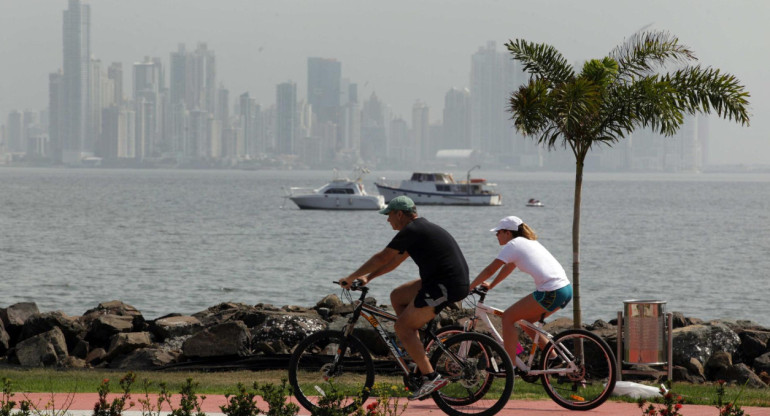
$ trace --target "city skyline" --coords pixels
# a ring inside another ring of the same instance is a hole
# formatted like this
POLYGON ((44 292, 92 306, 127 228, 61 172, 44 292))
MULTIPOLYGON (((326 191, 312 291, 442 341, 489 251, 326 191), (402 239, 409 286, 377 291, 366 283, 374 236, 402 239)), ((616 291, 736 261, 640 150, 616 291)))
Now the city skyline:
MULTIPOLYGON (((551 44, 577 64, 584 59, 605 55, 631 33, 651 23, 654 29, 669 30, 694 49, 702 64, 716 67, 739 77, 751 94, 752 127, 742 127, 711 117, 710 163, 770 163, 770 147, 765 116, 768 112, 767 57, 757 57, 768 43, 763 22, 770 9, 764 2, 752 1, 732 3, 717 1, 646 2, 645 7, 625 5, 607 9, 615 3, 600 1, 581 2, 588 8, 602 8, 610 18, 586 17, 588 12, 567 2, 548 2, 541 4, 482 2, 475 8, 456 2, 425 1, 412 4, 370 5, 369 9, 348 1, 322 3, 299 1, 286 8, 270 3, 230 1, 217 5, 211 2, 189 1, 182 9, 140 0, 135 2, 101 1, 92 3, 91 53, 106 66, 113 62, 123 62, 124 91, 134 87, 130 79, 133 64, 147 57, 160 57, 168 73, 170 55, 180 43, 207 43, 217 56, 217 83, 223 84, 233 98, 248 93, 263 109, 275 104, 277 84, 296 81, 298 100, 306 99, 305 62, 311 56, 342 61, 342 75, 358 85, 358 97, 362 102, 373 93, 397 115, 410 120, 415 102, 423 102, 430 110, 430 122, 441 120, 446 91, 470 87, 471 55, 492 39, 500 49, 506 40, 518 37, 551 44), (571 36, 560 30, 543 30, 558 21, 570 28, 571 36), (532 26, 538 21, 543 28, 532 26)), ((62 67, 61 34, 62 14, 68 2, 32 1, 13 4, 14 18, 4 17, 0 22, 3 39, 23 39, 29 42, 3 42, 2 53, 11 62, 25 62, 23 73, 17 70, 21 65, 7 65, 0 90, 0 113, 5 117, 13 109, 39 111, 48 107, 48 76, 62 67)))

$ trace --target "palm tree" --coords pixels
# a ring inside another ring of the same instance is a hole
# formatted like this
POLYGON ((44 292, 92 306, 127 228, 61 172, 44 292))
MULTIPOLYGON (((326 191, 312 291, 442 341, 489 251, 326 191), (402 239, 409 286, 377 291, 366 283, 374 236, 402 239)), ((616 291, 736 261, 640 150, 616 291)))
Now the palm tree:
POLYGON ((519 38, 506 44, 514 59, 522 63, 524 70, 530 74, 530 80, 511 95, 509 110, 516 128, 524 135, 533 137, 538 143, 552 149, 558 144, 571 149, 576 159, 572 236, 573 256, 573 318, 575 327, 581 327, 579 254, 581 193, 585 158, 591 148, 600 144, 611 146, 637 129, 648 127, 661 134, 668 136, 674 135, 681 126, 686 114, 707 113, 715 112, 719 116, 746 125, 750 124, 747 111, 749 94, 734 76, 709 67, 687 65, 696 59, 692 51, 667 32, 655 31, 644 31, 635 34, 615 49, 606 57, 585 62, 579 75, 554 47, 544 44, 535 44, 519 38), (678 68, 672 73, 662 73, 672 63, 678 68))

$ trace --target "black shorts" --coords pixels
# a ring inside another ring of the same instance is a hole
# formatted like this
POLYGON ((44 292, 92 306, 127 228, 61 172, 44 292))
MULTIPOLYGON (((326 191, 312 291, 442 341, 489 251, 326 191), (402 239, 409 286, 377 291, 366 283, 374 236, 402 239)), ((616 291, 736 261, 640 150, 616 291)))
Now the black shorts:
POLYGON ((449 282, 434 282, 427 285, 423 285, 417 294, 414 300, 414 306, 420 308, 430 306, 434 307, 434 313, 438 314, 448 304, 462 300, 468 295, 469 289, 469 285, 465 284, 456 284, 449 282))

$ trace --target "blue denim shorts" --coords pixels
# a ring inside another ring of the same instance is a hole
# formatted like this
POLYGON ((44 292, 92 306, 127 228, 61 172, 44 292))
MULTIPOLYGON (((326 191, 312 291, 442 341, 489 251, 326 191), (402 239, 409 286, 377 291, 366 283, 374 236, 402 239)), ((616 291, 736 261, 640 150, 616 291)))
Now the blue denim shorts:
POLYGON ((541 292, 543 291, 537 291, 533 292, 534 299, 544 308, 548 311, 552 312, 557 309, 563 308, 571 301, 573 292, 571 284, 553 291, 541 292))

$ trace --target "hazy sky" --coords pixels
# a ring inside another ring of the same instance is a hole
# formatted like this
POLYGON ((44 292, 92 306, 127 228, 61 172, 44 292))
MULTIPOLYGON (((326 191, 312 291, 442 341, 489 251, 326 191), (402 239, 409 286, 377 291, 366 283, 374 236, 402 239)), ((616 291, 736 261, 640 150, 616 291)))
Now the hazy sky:
MULTIPOLYGON (((418 98, 430 106, 431 121, 441 119, 444 95, 452 87, 468 87, 471 55, 489 41, 495 41, 501 51, 506 41, 518 38, 554 45, 572 63, 606 55, 626 38, 644 26, 672 32, 693 49, 702 63, 736 75, 751 93, 751 127, 743 127, 712 117, 710 163, 770 163, 770 0, 656 0, 652 1, 590 0, 557 1, 539 0, 269 0, 92 0, 92 52, 106 68, 112 62, 124 63, 124 90, 131 94, 131 65, 146 56, 161 57, 168 77, 169 54, 184 42, 190 51, 199 42, 206 42, 217 56, 217 80, 230 90, 231 100, 247 90, 263 107, 274 104, 276 84, 290 80, 297 83, 300 99, 306 94, 306 59, 312 56, 341 60, 343 76, 358 84, 361 102, 374 92, 399 115, 410 121, 411 107, 418 98)), ((42 110, 48 105, 48 75, 62 66, 62 11, 67 8, 67 0, 0 0, 0 123, 5 124, 9 110, 42 110)))

